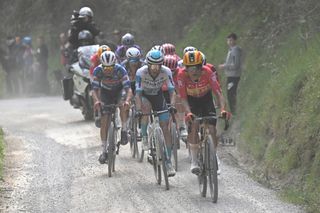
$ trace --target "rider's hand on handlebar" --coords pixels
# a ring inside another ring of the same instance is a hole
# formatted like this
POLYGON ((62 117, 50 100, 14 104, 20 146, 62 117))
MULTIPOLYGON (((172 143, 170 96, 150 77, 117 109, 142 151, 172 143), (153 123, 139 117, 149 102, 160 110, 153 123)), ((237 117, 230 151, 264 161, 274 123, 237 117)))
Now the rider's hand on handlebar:
POLYGON ((221 110, 221 117, 227 120, 229 120, 231 117, 231 113, 224 110, 221 110))
POLYGON ((185 121, 188 122, 192 122, 194 118, 195 117, 193 113, 190 112, 186 114, 188 115, 185 116, 185 121))
POLYGON ((142 117, 142 113, 143 114, 141 110, 137 110, 135 114, 135 117, 138 118, 142 117))
POLYGON ((168 111, 172 114, 173 114, 177 113, 177 109, 173 106, 170 106, 168 109, 168 111))

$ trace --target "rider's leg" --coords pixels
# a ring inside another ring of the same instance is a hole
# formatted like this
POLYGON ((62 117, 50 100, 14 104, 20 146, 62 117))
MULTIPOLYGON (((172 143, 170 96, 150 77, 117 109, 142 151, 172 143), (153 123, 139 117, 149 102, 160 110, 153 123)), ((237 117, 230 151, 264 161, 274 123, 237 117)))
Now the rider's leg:
POLYGON ((127 120, 128 118, 129 110, 124 108, 125 107, 120 107, 120 111, 121 125, 122 126, 121 133, 121 144, 124 145, 128 143, 127 132, 127 120))
MULTIPOLYGON (((149 117, 147 116, 142 116, 140 123, 141 123, 141 133, 143 145, 144 146, 144 150, 148 150, 149 148, 147 132, 148 125, 148 121, 149 117)), ((150 113, 151 107, 150 103, 146 98, 142 97, 142 105, 141 107, 142 113, 150 113)))
POLYGON ((111 118, 108 114, 104 114, 101 118, 100 134, 102 143, 102 153, 99 157, 99 161, 102 165, 107 159, 107 149, 108 143, 107 139, 108 135, 108 131, 107 131, 109 127, 111 121, 110 117, 111 118))
POLYGON ((188 136, 188 142, 190 150, 191 158, 191 169, 190 167, 191 172, 197 174, 200 172, 200 168, 198 164, 199 143, 199 138, 198 133, 199 123, 197 122, 193 122, 191 125, 191 131, 188 136))

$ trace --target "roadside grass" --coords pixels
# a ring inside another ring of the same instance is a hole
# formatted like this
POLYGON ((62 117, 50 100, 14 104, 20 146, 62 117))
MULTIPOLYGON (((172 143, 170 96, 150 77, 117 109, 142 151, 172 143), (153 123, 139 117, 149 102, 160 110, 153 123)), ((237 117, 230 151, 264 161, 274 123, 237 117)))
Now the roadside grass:
MULTIPOLYGON (((307 211, 314 212, 319 211, 320 207, 320 146, 318 142, 320 138, 320 86, 319 82, 320 76, 320 48, 320 37, 315 35, 307 41, 302 41, 299 35, 299 30, 291 29, 290 33, 285 33, 271 40, 272 46, 267 42, 263 45, 263 37, 257 39, 250 36, 250 32, 260 28, 261 17, 248 18, 246 25, 241 25, 242 15, 236 19, 223 26, 218 25, 219 20, 214 21, 212 17, 199 18, 177 46, 177 51, 181 51, 186 46, 195 46, 205 53, 208 61, 217 65, 223 62, 227 52, 226 37, 230 32, 235 32, 242 37, 239 41, 246 53, 245 69, 239 85, 238 102, 238 111, 236 117, 241 122, 241 142, 238 147, 242 153, 255 160, 256 168, 253 174, 258 181, 272 187, 272 182, 281 188, 280 196, 285 200, 297 204, 307 206, 307 211), (209 23, 217 29, 205 30, 209 23)), ((225 78, 223 73, 219 73, 221 78, 222 86, 225 92, 225 78)))

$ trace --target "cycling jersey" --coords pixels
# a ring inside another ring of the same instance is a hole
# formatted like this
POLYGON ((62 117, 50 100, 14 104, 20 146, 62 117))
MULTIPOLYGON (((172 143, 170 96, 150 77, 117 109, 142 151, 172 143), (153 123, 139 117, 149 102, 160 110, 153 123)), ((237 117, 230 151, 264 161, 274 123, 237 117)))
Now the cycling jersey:
POLYGON ((216 77, 218 82, 220 83, 219 79, 218 74, 214 65, 209 63, 205 63, 207 64, 203 65, 209 67, 212 71, 213 72, 215 73, 216 77))
POLYGON ((91 62, 90 71, 90 76, 93 76, 93 72, 96 67, 100 64, 100 59, 97 53, 91 56, 93 57, 90 58, 91 62))
POLYGON ((209 67, 203 65, 202 69, 202 73, 198 81, 196 82, 191 80, 186 71, 186 68, 181 68, 178 73, 178 85, 179 93, 181 98, 186 99, 188 95, 189 96, 196 97, 201 97, 208 93, 211 89, 215 94, 221 94, 221 88, 219 82, 218 82, 215 74, 211 71, 209 67))
POLYGON ((124 88, 130 88, 130 83, 129 78, 127 72, 124 67, 123 67, 119 64, 115 64, 112 74, 108 75, 103 74, 103 69, 102 65, 97 66, 94 70, 93 77, 93 81, 92 83, 93 89, 97 89, 102 88, 106 90, 118 90, 124 88))
POLYGON ((168 86, 169 93, 174 91, 174 85, 172 77, 172 74, 170 69, 164 66, 161 66, 161 69, 159 75, 155 78, 152 77, 149 73, 148 69, 148 65, 145 65, 137 70, 136 77, 136 93, 140 93, 141 94, 142 92, 147 95, 157 95, 161 89, 162 86, 165 82, 168 86))

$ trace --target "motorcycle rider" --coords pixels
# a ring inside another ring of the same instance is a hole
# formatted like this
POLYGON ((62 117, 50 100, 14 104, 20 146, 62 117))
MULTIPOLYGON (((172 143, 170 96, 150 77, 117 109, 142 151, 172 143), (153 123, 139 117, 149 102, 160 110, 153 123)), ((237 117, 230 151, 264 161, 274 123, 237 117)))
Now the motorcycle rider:
POLYGON ((142 56, 142 52, 141 47, 135 44, 134 37, 132 34, 128 33, 126 33, 121 39, 121 43, 122 45, 118 47, 115 53, 118 61, 120 63, 126 59, 126 51, 131 47, 135 47, 140 50, 142 56))
POLYGON ((108 109, 103 107, 112 104, 118 104, 122 97, 122 92, 124 88, 126 94, 124 100, 120 109, 120 115, 122 124, 121 137, 121 144, 124 145, 128 143, 127 134, 127 126, 126 125, 130 105, 129 104, 132 97, 132 92, 130 86, 130 81, 127 72, 124 67, 116 63, 116 58, 115 54, 111 51, 106 51, 102 53, 100 60, 101 64, 94 69, 92 86, 93 88, 93 97, 95 102, 94 106, 95 110, 99 110, 102 115, 101 120, 101 124, 100 133, 102 144, 102 153, 99 158, 99 162, 102 164, 106 162, 107 158, 107 151, 108 143, 107 139, 108 129, 111 121, 111 117, 108 113, 108 109))
POLYGON ((76 49, 80 46, 80 42, 78 38, 79 33, 84 30, 88 30, 91 34, 94 40, 96 36, 98 36, 100 32, 100 30, 96 28, 95 24, 93 21, 93 13, 90 7, 82 7, 77 15, 77 11, 74 11, 73 17, 72 17, 70 33, 68 40, 70 43, 72 47, 72 49, 76 49))

